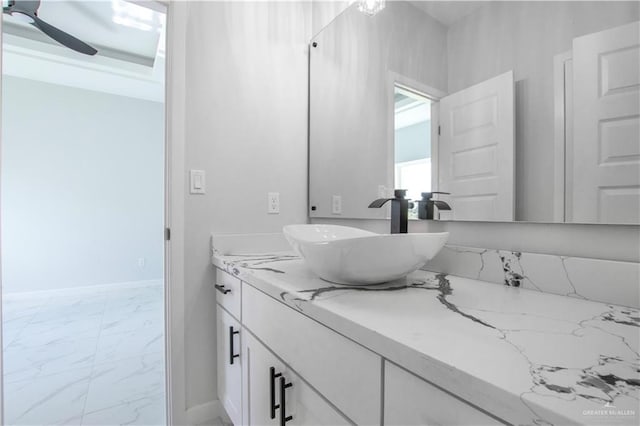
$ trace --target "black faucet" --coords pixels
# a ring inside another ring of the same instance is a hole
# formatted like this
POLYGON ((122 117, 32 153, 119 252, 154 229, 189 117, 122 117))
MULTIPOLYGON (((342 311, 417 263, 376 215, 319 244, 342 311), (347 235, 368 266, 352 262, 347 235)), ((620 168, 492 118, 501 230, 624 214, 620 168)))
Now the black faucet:
POLYGON ((425 192, 421 193, 422 199, 418 203, 418 218, 421 219, 434 220, 434 206, 437 206, 439 210, 451 210, 451 208, 446 202, 432 199, 433 194, 443 194, 450 195, 450 193, 444 192, 439 192, 436 191, 432 192, 425 192))
POLYGON ((410 200, 404 198, 407 190, 397 189, 394 192, 394 198, 384 198, 375 200, 367 207, 372 208, 381 208, 387 201, 391 201, 391 234, 402 233, 407 233, 408 225, 408 212, 410 205, 410 200))

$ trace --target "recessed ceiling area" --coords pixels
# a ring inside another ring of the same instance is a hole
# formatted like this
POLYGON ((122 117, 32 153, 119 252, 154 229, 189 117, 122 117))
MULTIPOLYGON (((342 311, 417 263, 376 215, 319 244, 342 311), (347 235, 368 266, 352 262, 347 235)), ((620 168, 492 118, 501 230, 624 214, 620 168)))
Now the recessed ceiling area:
POLYGON ((411 93, 400 88, 396 87, 394 97, 394 129, 396 130, 411 126, 431 119, 431 102, 426 97, 422 97, 411 93))
POLYGON ((39 18, 96 48, 98 52, 94 57, 80 54, 59 44, 33 26, 7 14, 3 14, 3 74, 63 85, 162 102, 164 98, 165 37, 166 17, 163 5, 153 1, 142 1, 108 0, 104 1, 42 0, 38 12, 39 18))

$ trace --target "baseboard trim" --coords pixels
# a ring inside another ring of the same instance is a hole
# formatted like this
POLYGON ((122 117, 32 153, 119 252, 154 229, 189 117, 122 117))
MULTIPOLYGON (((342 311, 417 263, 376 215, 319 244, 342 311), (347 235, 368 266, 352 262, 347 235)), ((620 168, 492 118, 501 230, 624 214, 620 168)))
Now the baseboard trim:
POLYGON ((187 409, 186 414, 186 419, 189 426, 195 426, 215 419, 219 417, 226 418, 227 416, 219 400, 213 400, 187 409))
POLYGON ((118 290, 140 288, 163 285, 163 279, 155 279, 151 280, 145 280, 94 285, 62 288, 57 289, 21 292, 10 292, 2 294, 4 301, 12 300, 33 299, 44 298, 54 296, 78 295, 87 294, 95 294, 103 292, 108 292, 118 290))

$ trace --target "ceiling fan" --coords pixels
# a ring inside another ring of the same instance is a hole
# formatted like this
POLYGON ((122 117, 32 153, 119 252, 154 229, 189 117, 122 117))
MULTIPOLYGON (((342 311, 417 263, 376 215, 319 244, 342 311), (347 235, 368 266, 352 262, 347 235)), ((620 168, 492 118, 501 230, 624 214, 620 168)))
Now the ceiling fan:
POLYGON ((32 25, 54 40, 67 47, 80 53, 88 55, 95 55, 98 51, 91 46, 69 34, 49 24, 38 17, 38 10, 41 0, 9 0, 3 4, 3 12, 19 19, 32 25))

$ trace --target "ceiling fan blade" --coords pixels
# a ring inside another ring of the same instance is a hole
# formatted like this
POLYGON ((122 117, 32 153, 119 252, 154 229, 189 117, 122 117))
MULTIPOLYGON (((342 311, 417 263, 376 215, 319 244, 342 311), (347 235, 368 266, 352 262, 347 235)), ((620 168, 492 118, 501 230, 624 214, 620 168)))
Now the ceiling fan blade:
POLYGON ((32 24, 54 40, 67 47, 80 53, 88 55, 94 55, 98 52, 96 49, 71 35, 51 25, 34 15, 30 16, 34 21, 32 24))

